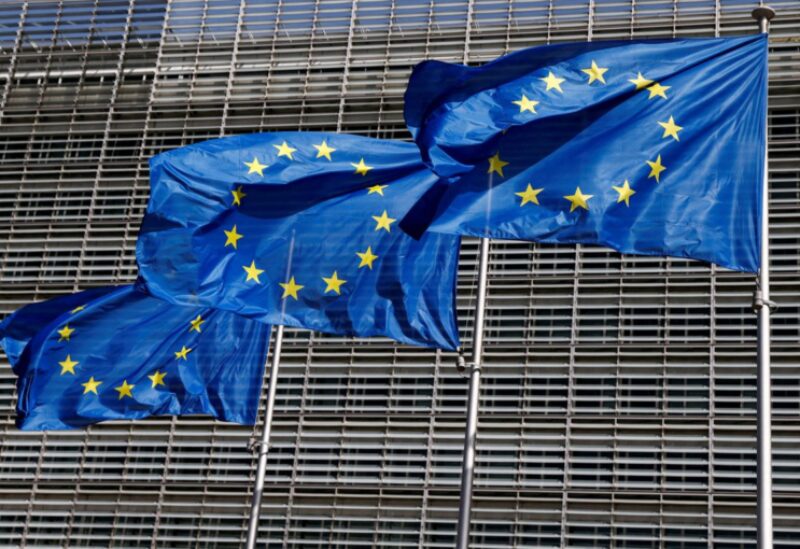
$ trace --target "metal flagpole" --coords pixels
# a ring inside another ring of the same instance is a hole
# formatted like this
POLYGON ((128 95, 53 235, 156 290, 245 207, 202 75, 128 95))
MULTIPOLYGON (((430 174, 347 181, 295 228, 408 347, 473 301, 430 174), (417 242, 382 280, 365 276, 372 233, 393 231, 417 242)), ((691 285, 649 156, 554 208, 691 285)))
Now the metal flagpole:
MULTIPOLYGON (((467 410, 459 506, 456 545, 456 549, 467 549, 469 538, 471 507, 477 433, 478 410, 480 395, 480 385, 485 307, 487 289, 488 261, 490 239, 485 237, 480 240, 479 255, 479 272, 477 306, 474 317, 473 336, 473 354, 470 369, 467 410)), ((467 17, 464 46, 463 63, 467 64, 470 51, 470 31, 473 15, 473 0, 467 2, 467 17)), ((489 173, 489 187, 491 188, 493 174, 489 173)), ((487 222, 490 214, 490 207, 486 209, 487 222)))
MULTIPOLYGON (((268 393, 262 435, 258 447, 258 461, 256 477, 251 504, 246 543, 246 549, 255 549, 256 545, 261 503, 266 472, 266 466, 273 419, 278 375, 284 330, 284 325, 276 325, 276 333, 273 351, 272 364, 269 379, 268 393)), ((286 280, 290 275, 295 237, 295 232, 293 229, 289 249, 286 273, 286 280)), ((283 301, 281 317, 285 309, 285 300, 283 301)))
MULTIPOLYGON (((754 304, 758 317, 757 412, 757 548, 762 549, 773 549, 772 474, 771 419, 771 387, 770 346, 771 340, 770 315, 775 304, 770 301, 769 213, 768 158, 768 147, 765 142, 764 157, 764 171, 762 185, 761 220, 761 244, 760 267, 754 304)), ((770 21, 775 15, 775 11, 766 6, 761 6, 753 10, 752 17, 757 20, 760 32, 768 34, 770 21)), ((765 140, 768 133, 767 124, 765 119, 765 140)))
POLYGON ((467 409, 467 422, 465 435, 458 520, 457 541, 456 545, 457 549, 466 549, 468 545, 476 444, 482 356, 483 338, 487 289, 490 238, 481 238, 480 243, 477 306, 474 317, 473 336, 473 352, 470 370, 469 387, 467 409))
POLYGON ((247 549, 255 549, 260 512, 261 502, 266 471, 267 457, 272 425, 279 367, 284 328, 284 325, 277 325, 276 334, 273 350, 273 358, 270 372, 268 394, 262 436, 258 448, 258 463, 256 479, 254 486, 250 512, 246 545, 247 549))
MULTIPOLYGON (((479 248, 479 270, 477 300, 473 326, 473 351, 470 365, 467 410, 467 420, 465 434, 456 545, 456 549, 467 549, 469 538, 474 471, 476 455, 478 412, 480 401, 480 390, 484 328, 488 278, 488 269, 490 246, 490 239, 486 237, 480 239, 479 248)), ((488 233, 492 208, 493 173, 488 173, 488 194, 485 215, 485 233, 488 233)))

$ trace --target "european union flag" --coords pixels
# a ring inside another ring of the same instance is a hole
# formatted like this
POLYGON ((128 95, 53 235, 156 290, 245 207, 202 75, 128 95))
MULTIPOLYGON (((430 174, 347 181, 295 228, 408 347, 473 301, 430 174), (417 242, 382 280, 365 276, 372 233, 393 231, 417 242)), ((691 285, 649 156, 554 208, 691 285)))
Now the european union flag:
POLYGON ((439 178, 423 165, 415 144, 344 135, 295 132, 238 136, 201 143, 156 156, 151 163, 151 201, 140 232, 137 250, 142 285, 150 293, 178 303, 200 303, 263 321, 350 336, 387 336, 402 342, 453 349, 458 346, 455 293, 460 238, 447 235, 427 235, 418 241, 401 232, 396 223, 439 178))
POLYGON ((255 421, 268 346, 269 326, 226 312, 200 307, 181 307, 134 290, 133 285, 95 289, 26 306, 6 318, 0 325, 0 341, 18 378, 17 426, 26 430, 71 429, 110 419, 133 419, 162 414, 207 414, 226 421, 249 424, 255 421))
POLYGON ((761 183, 764 171, 767 65, 767 35, 753 35, 738 38, 599 42, 545 46, 524 50, 475 68, 432 61, 416 66, 406 94, 405 117, 425 160, 440 176, 452 178, 435 186, 401 223, 413 235, 427 229, 435 232, 559 243, 597 243, 628 253, 677 256, 709 261, 736 270, 756 272, 759 265, 761 183))

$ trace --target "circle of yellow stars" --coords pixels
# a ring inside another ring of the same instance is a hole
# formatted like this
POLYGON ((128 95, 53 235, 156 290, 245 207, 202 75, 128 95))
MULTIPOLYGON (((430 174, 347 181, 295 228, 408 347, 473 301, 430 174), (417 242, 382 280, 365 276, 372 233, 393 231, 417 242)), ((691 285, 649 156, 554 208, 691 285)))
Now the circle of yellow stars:
MULTIPOLYGON (((335 269, 331 275, 320 277, 325 285, 323 294, 341 295, 343 286, 347 283, 346 279, 340 277, 335 269)), ((278 284, 283 289, 281 299, 291 298, 298 301, 300 293, 305 287, 296 280, 294 276, 290 276, 288 281, 278 284)), ((379 214, 371 216, 375 224, 373 232, 391 232, 392 224, 398 220, 390 216, 388 210, 384 209, 379 214)), ((67 353, 63 360, 59 361, 60 375, 68 375, 77 376, 80 372, 80 361, 73 358, 71 353, 67 353)), ((133 383, 124 378, 121 384, 113 387, 119 401, 129 398, 133 399, 139 382, 133 383)), ((354 252, 359 261, 357 269, 365 268, 371 270, 378 257, 369 245, 366 250, 354 252)), ((223 229, 225 236, 224 246, 237 250, 239 242, 245 235, 239 232, 238 226, 234 225, 228 229, 223 229)), ((279 144, 273 144, 277 159, 284 158, 294 162, 298 149, 284 141, 279 144)), ((99 395, 105 381, 96 378, 92 375, 80 384, 83 388, 83 395, 99 395)), ((257 266, 254 259, 250 264, 241 266, 245 272, 245 282, 261 283, 260 276, 266 271, 257 266)), ((313 146, 316 151, 315 159, 333 160, 333 154, 338 150, 327 143, 327 139, 313 146)), ((262 177, 269 166, 255 156, 251 160, 243 162, 247 169, 247 175, 255 174, 262 177)), ((166 385, 167 372, 157 369, 147 377, 151 390, 166 385)), ((366 177, 373 168, 361 156, 358 161, 350 163, 354 174, 366 177)), ((69 342, 77 330, 67 323, 56 331, 60 342, 69 342)), ((173 351, 175 361, 180 364, 187 361, 195 348, 182 345, 180 349, 173 351)), ((194 318, 189 320, 187 331, 201 334, 206 320, 199 314, 194 318)), ((231 191, 232 199, 231 207, 240 206, 247 195, 244 191, 243 186, 239 185, 231 191)), ((366 188, 367 194, 385 198, 385 192, 389 185, 379 183, 366 188)), ((72 315, 84 310, 86 306, 82 305, 71 310, 72 315)))
MULTIPOLYGON (((338 270, 334 270, 330 275, 320 277, 324 286, 323 295, 340 296, 348 280, 341 277, 338 270)), ((300 160, 306 153, 284 140, 280 143, 271 145, 275 150, 275 162, 284 157, 284 162, 300 160)), ((257 258, 250 258, 250 264, 241 264, 245 284, 260 285, 266 269, 257 262, 257 258)), ((303 290, 306 286, 289 273, 288 280, 278 283, 282 291, 280 299, 299 300, 303 290)), ((311 144, 315 152, 304 158, 314 161, 333 161, 337 149, 324 138, 320 143, 311 144)), ((374 223, 373 232, 381 232, 391 233, 393 224, 398 220, 392 217, 387 209, 383 209, 371 216, 374 223)), ((372 245, 354 252, 358 262, 356 268, 372 270, 379 257, 373 250, 372 245)), ((225 239, 223 247, 238 251, 239 241, 247 237, 239 231, 238 225, 223 228, 225 239)), ((269 165, 256 155, 252 159, 243 162, 247 170, 245 175, 256 175, 263 178, 269 165)), ((374 168, 360 155, 357 162, 349 162, 355 176, 368 177, 374 168)), ((367 195, 374 195, 378 198, 385 197, 389 185, 377 183, 366 188, 367 195)), ((232 198, 231 207, 241 206, 246 195, 241 184, 231 191, 232 198)), ((539 102, 524 99, 520 106, 521 110, 529 110, 535 113, 535 107, 539 102)), ((178 359, 186 359, 186 353, 191 352, 185 348, 175 354, 178 359)), ((497 166, 502 176, 502 161, 497 166)))
MULTIPOLYGON (((635 86, 635 92, 645 90, 648 95, 648 101, 658 98, 665 100, 669 99, 668 91, 672 88, 644 76, 641 72, 637 72, 635 77, 627 81, 635 86)), ((564 94, 563 86, 568 79, 560 75, 558 69, 548 69, 546 76, 539 78, 546 94, 564 94)), ((610 68, 599 66, 593 58, 588 66, 579 70, 587 76, 586 85, 603 86, 607 84, 605 75, 610 68)), ((563 196, 569 203, 569 211, 582 210, 589 210, 589 201, 594 195, 584 193, 578 185, 573 194, 563 196)), ((525 190, 513 193, 520 198, 519 207, 529 204, 539 206, 539 194, 545 191, 544 187, 536 188, 532 182, 528 182, 525 190)), ((679 133, 684 129, 675 120, 671 114, 667 120, 657 122, 663 131, 660 138, 680 141, 679 133)), ((631 198, 636 192, 631 186, 630 181, 626 179, 621 183, 610 186, 617 194, 617 203, 629 207, 631 198)), ((531 98, 525 93, 520 93, 519 99, 511 101, 519 108, 517 116, 527 113, 534 115, 539 114, 536 109, 540 102, 531 98)), ((499 150, 488 159, 488 174, 497 174, 501 177, 505 177, 504 168, 510 164, 501 158, 499 150)), ((668 169, 662 162, 660 153, 655 160, 645 160, 650 169, 647 179, 654 179, 659 184, 662 173, 668 169)))
MULTIPOLYGON (((61 369, 60 376, 68 375, 77 376, 80 371, 80 361, 73 359, 72 353, 67 353, 63 360, 57 362, 61 369)), ((104 382, 91 375, 88 379, 80 384, 83 388, 82 395, 100 395, 99 390, 104 382)), ((127 379, 123 379, 122 384, 112 388, 116 391, 119 400, 126 398, 134 398, 134 390, 137 384, 129 383, 127 379)), ((166 387, 165 378, 168 372, 157 369, 151 374, 146 376, 150 381, 150 388, 155 389, 160 386, 166 387)), ((55 332, 59 335, 58 342, 72 342, 71 337, 77 332, 67 323, 55 332)), ((206 320, 199 314, 189 321, 188 331, 202 333, 202 327, 206 320)), ((188 356, 194 349, 182 345, 180 350, 174 352, 176 361, 188 361, 188 356)), ((70 311, 70 315, 74 315, 86 309, 85 305, 80 305, 70 311)))

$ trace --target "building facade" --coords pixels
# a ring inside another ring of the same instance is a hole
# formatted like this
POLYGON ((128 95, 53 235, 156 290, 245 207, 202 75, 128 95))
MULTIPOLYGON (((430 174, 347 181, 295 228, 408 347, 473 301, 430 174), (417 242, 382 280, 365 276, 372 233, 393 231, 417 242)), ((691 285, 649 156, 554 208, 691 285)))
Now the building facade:
MULTIPOLYGON (((148 195, 148 160, 153 154, 201 140, 240 133, 276 130, 341 131, 388 138, 408 138, 402 119, 403 91, 412 65, 429 58, 478 64, 517 49, 547 42, 729 35, 756 32, 751 2, 723 0, 7 0, 0 5, 0 312, 5 314, 27 303, 94 286, 133 282, 136 276, 134 246, 148 195)), ((755 402, 756 320, 751 308, 754 278, 692 261, 626 256, 596 247, 494 242, 491 251, 486 350, 471 547, 755 548, 755 402)), ((357 340, 287 329, 259 538, 268 547, 453 547, 455 533, 467 387, 452 353, 402 346, 383 339, 357 340)), ((259 431, 194 417, 110 423, 75 432, 21 433, 14 428, 15 380, 3 357, 0 377, 0 546, 237 547, 243 543, 256 460, 251 445, 259 431)), ((776 547, 800 546, 800 1, 776 0, 770 52, 769 120, 773 298, 780 307, 773 318, 774 495, 776 547)), ((464 344, 469 348, 477 282, 476 242, 463 243, 459 276, 459 310, 464 344)))

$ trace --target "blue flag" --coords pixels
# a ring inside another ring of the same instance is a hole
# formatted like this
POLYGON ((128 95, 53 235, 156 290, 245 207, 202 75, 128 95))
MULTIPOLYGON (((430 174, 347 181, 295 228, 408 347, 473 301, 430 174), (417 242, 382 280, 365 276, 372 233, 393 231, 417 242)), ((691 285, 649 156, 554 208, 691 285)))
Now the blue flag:
POLYGON ((17 426, 26 430, 71 429, 110 419, 133 419, 165 414, 207 414, 226 421, 249 424, 255 422, 268 345, 269 326, 227 312, 198 307, 181 307, 134 290, 131 285, 95 289, 26 306, 6 318, 0 325, 0 341, 18 378, 17 426))
POLYGON ((419 241, 401 232, 396 223, 439 178, 422 164, 416 145, 354 136, 297 132, 238 136, 201 143, 160 155, 151 161, 151 200, 136 247, 142 286, 151 294, 179 303, 198 303, 231 311, 262 321, 350 336, 385 336, 407 343, 452 349, 458 346, 455 293, 460 238, 447 235, 426 235, 419 241))
POLYGON ((764 173, 767 65, 767 35, 752 35, 740 38, 610 42, 554 45, 523 50, 476 68, 431 61, 418 65, 411 76, 405 103, 406 121, 427 163, 443 178, 402 221, 403 228, 416 235, 424 231, 559 243, 596 243, 629 253, 685 257, 708 261, 736 270, 755 272, 759 267, 761 183, 764 173))

